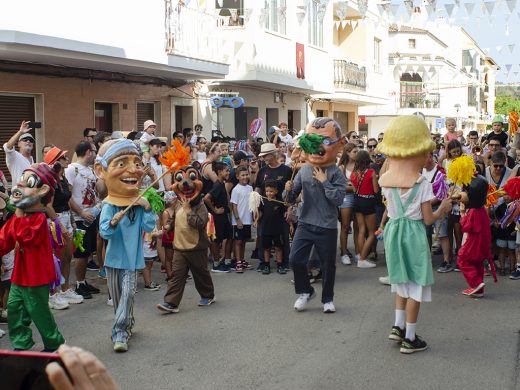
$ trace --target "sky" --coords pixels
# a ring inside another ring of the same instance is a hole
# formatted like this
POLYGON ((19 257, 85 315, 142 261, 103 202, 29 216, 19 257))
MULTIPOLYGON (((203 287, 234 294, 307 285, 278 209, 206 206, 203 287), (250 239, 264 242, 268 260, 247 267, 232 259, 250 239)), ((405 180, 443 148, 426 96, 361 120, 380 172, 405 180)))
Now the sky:
MULTIPOLYGON (((501 68, 497 76, 497 81, 509 84, 520 83, 520 0, 390 0, 395 9, 399 4, 399 12, 405 12, 405 3, 413 3, 415 7, 424 4, 436 4, 435 16, 449 19, 450 23, 463 27, 475 40, 481 49, 498 64, 501 68)), ((434 20, 432 15, 429 20, 434 20)), ((431 6, 426 9, 432 10, 431 6)))

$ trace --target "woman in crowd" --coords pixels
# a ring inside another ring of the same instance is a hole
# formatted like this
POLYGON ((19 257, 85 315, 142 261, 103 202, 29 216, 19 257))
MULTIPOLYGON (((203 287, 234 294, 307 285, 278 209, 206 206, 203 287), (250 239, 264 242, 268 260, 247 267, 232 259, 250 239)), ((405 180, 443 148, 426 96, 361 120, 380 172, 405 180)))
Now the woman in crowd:
POLYGON ((203 187, 201 193, 204 195, 208 193, 211 189, 213 185, 218 179, 216 174, 212 168, 212 163, 219 160, 221 153, 220 143, 213 143, 207 145, 206 149, 207 157, 201 165, 201 170, 200 168, 201 175, 201 179, 203 183, 203 187))
MULTIPOLYGON (((358 152, 357 146, 353 143, 348 143, 344 148, 343 152, 338 165, 340 170, 344 173, 347 179, 347 192, 342 205, 338 208, 340 208, 341 225, 340 238, 341 262, 346 265, 350 264, 353 257, 347 248, 348 234, 354 212, 355 201, 354 189, 349 181, 355 166, 355 159, 358 152)), ((357 228, 355 228, 354 237, 356 237, 357 228)), ((360 252, 356 247, 356 253, 360 252)))

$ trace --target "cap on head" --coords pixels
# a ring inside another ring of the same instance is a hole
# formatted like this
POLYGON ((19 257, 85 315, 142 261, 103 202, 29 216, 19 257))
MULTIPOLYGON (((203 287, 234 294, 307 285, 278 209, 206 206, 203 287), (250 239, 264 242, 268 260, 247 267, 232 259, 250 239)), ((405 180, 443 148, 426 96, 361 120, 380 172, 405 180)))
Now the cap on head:
POLYGON ((23 172, 30 171, 34 173, 41 179, 42 183, 48 185, 50 189, 47 198, 52 196, 54 193, 58 178, 58 172, 60 168, 59 164, 55 164, 51 166, 45 163, 41 163, 37 164, 33 164, 23 172))
POLYGON ((271 143, 264 143, 261 145, 261 149, 259 155, 260 157, 269 154, 276 152, 276 148, 275 144, 271 143))
POLYGON ((381 143, 377 147, 377 151, 390 157, 401 158, 407 158, 419 155, 431 151, 435 149, 435 143, 431 140, 431 136, 428 127, 423 119, 414 115, 395 117, 390 121, 384 133, 384 137, 381 143))
POLYGON ((44 162, 49 165, 51 165, 56 162, 60 160, 63 156, 64 157, 67 152, 66 150, 64 151, 60 149, 57 147, 53 147, 45 154, 44 158, 44 162))
POLYGON ((240 161, 244 159, 248 159, 248 156, 244 151, 240 150, 238 151, 236 151, 233 155, 233 159, 236 164, 240 163, 240 161))
POLYGON ((34 137, 29 133, 25 133, 23 134, 19 137, 19 141, 26 140, 24 139, 28 139, 32 140, 33 144, 35 142, 34 137))
POLYGON ((492 124, 498 123, 503 124, 503 120, 502 116, 498 115, 495 115, 492 121, 492 124))
POLYGON ((152 120, 149 120, 145 121, 143 126, 143 130, 145 130, 151 126, 156 126, 157 128, 157 124, 152 120))

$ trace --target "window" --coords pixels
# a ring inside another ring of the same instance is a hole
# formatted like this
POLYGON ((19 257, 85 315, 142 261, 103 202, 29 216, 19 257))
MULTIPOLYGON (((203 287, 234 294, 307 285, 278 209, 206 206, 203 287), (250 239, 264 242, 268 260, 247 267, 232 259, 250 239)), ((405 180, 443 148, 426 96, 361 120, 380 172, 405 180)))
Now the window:
POLYGON ((137 127, 138 131, 143 131, 144 122, 147 120, 155 120, 155 104, 146 102, 137 102, 137 108, 136 112, 137 122, 137 127))
POLYGON ((272 31, 282 34, 286 34, 286 0, 265 0, 265 28, 272 31))
POLYGON ((320 47, 323 47, 323 23, 325 11, 325 6, 314 0, 309 0, 308 11, 308 39, 310 44, 320 47))
POLYGON ((476 107, 477 105, 477 91, 475 86, 469 86, 468 89, 468 106, 471 106, 476 107))
POLYGON ((377 72, 381 72, 381 40, 377 38, 374 38, 374 71, 377 72))
POLYGON ((218 10, 219 22, 219 27, 236 26, 244 26, 244 15, 243 0, 215 0, 215 9, 218 10))
POLYGON ((408 43, 410 49, 415 49, 416 47, 416 40, 414 39, 410 39, 409 38, 408 43))
POLYGON ((412 74, 408 73, 404 73, 400 79, 401 83, 400 88, 400 108, 419 108, 424 106, 424 94, 423 90, 422 79, 419 74, 415 73, 412 74))

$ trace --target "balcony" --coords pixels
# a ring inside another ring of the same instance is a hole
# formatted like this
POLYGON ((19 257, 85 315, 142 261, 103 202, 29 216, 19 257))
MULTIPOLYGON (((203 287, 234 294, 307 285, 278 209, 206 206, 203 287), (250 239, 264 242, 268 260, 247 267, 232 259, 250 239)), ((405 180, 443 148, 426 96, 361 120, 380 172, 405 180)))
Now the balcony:
POLYGON ((420 108, 424 109, 429 108, 440 108, 440 94, 410 93, 400 94, 400 108, 420 108))
POLYGON ((334 84, 336 89, 353 89, 365 91, 366 89, 366 81, 367 75, 366 68, 353 63, 348 62, 344 60, 334 60, 334 84))
POLYGON ((218 26, 221 22, 218 16, 184 6, 181 2, 175 2, 168 0, 166 2, 166 18, 165 22, 166 32, 166 53, 170 55, 178 55, 216 62, 223 62, 222 49, 222 40, 220 37, 218 26))

